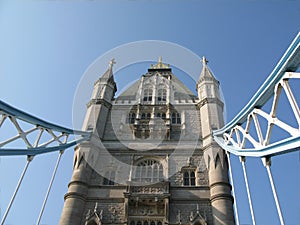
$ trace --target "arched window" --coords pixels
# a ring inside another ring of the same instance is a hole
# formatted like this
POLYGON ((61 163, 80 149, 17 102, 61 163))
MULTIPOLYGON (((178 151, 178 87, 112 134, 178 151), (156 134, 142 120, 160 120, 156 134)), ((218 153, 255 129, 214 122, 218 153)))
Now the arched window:
POLYGON ((190 173, 190 182, 191 186, 195 186, 195 172, 193 171, 191 172, 190 173))
POLYGON ((135 174, 135 180, 145 182, 151 182, 158 181, 163 179, 163 167, 161 163, 159 161, 151 159, 147 159, 137 164, 137 166, 135 174))
POLYGON ((148 225, 148 221, 144 221, 143 225, 148 225))
POLYGON ((161 113, 157 113, 157 118, 161 118, 161 113))
POLYGON ((151 117, 151 113, 147 113, 147 119, 150 119, 151 117))
POLYGON ((155 222, 153 221, 151 221, 150 225, 155 225, 155 222))
POLYGON ((181 124, 181 118, 179 113, 172 113, 172 124, 181 124))
POLYGON ((127 115, 126 122, 126 123, 133 124, 134 124, 136 116, 136 114, 134 113, 130 113, 127 115))
POLYGON ((158 221, 157 225, 162 225, 162 222, 160 221, 158 221))
POLYGON ((142 223, 143 222, 139 221, 138 220, 137 225, 142 225, 142 223))
POLYGON ((193 171, 188 170, 188 171, 183 172, 183 185, 186 186, 194 186, 196 185, 196 181, 195 172, 193 171))
POLYGON ((158 97, 157 98, 158 102, 165 102, 166 101, 167 91, 164 89, 159 89, 158 92, 158 97))
POLYGON ((136 222, 132 221, 131 220, 130 225, 135 225, 135 223, 136 222))
POLYGON ((150 102, 152 101, 152 91, 153 93, 152 89, 148 88, 144 89, 144 94, 143 101, 150 102))
POLYGON ((187 185, 188 187, 189 183, 189 174, 186 170, 186 172, 184 172, 184 181, 183 179, 184 182, 185 187, 187 185))
POLYGON ((166 119, 166 113, 162 113, 162 119, 166 119))
POLYGON ((145 119, 146 116, 144 112, 143 114, 142 112, 141 119, 145 119))

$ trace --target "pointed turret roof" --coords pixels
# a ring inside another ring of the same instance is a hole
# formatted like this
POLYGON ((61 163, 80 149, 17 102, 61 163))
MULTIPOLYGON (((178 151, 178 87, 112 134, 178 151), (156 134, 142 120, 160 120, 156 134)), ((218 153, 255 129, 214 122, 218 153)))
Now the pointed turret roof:
POLYGON ((204 55, 202 58, 202 62, 203 66, 202 70, 200 74, 199 79, 197 83, 199 83, 203 80, 205 79, 212 80, 210 79, 216 80, 216 79, 211 71, 207 65, 208 61, 205 57, 204 55))
POLYGON ((110 60, 109 64, 109 68, 107 70, 101 77, 101 78, 108 79, 112 77, 113 75, 113 69, 112 71, 113 66, 116 62, 115 63, 115 59, 111 59, 113 60, 110 60))

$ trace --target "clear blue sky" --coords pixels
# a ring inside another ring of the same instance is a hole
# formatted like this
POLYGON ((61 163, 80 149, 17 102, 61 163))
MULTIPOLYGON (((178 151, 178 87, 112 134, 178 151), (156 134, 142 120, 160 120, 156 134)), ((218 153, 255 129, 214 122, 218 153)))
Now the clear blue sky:
MULTIPOLYGON (((159 40, 173 42, 189 49, 201 57, 205 55, 209 60, 210 67, 220 82, 226 102, 227 120, 232 119, 248 101, 269 74, 300 29, 300 0, 247 0, 243 1, 175 0, 135 0, 109 1, 101 0, 87 1, 83 0, 67 1, 59 0, 55 1, 26 1, 0 0, 0 96, 1 100, 49 121, 72 128, 73 99, 80 80, 88 66, 97 58, 106 52, 122 44, 143 40, 159 40)), ((57 155, 54 153, 37 157, 32 163, 6 224, 17 225, 21 224, 28 225, 35 224, 57 155)), ((286 224, 293 225, 300 225, 300 203, 299 153, 294 153, 274 160, 273 171, 281 201, 286 224)), ((249 170, 254 202, 257 225, 279 225, 266 174, 259 160, 249 160, 249 170)), ((72 170, 73 150, 69 149, 64 156, 41 224, 54 225, 58 223, 63 204, 63 195, 66 193, 72 170)), ((0 207, 3 214, 26 159, 19 157, 2 158, 0 162, 0 207)), ((241 200, 237 199, 240 209, 241 224, 251 224, 241 173, 241 169, 235 159, 236 170, 235 175, 239 187, 237 191, 241 200)), ((118 87, 125 86, 120 77, 118 87)), ((146 69, 136 72, 141 75, 146 69)), ((98 72, 100 76, 107 68, 98 72)), ((88 95, 92 92, 92 83, 90 89, 88 95)))

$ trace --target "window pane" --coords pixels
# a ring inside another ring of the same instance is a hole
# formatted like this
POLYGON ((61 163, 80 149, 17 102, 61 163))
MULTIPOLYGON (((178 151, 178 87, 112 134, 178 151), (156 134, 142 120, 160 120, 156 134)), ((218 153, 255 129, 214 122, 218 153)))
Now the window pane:
POLYGON ((191 178, 191 186, 195 186, 195 178, 191 178))
POLYGON ((190 179, 189 174, 188 172, 184 172, 184 176, 183 183, 186 187, 187 186, 190 184, 189 179, 190 179))
POLYGON ((103 185, 108 185, 109 182, 107 178, 105 177, 104 176, 103 185))

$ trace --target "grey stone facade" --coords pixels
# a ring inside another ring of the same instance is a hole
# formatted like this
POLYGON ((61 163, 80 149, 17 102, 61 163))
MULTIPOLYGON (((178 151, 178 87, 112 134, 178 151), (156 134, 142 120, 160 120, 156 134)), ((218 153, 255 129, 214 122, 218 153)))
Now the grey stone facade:
POLYGON ((223 127, 223 104, 220 98, 219 84, 207 66, 207 62, 203 58, 203 69, 197 83, 198 96, 194 95, 172 72, 171 67, 160 60, 156 65, 152 65, 144 75, 123 93, 115 97, 116 88, 111 63, 108 70, 96 81, 83 126, 83 130, 91 130, 93 134, 91 140, 76 146, 74 156, 74 170, 67 194, 65 196, 65 203, 59 225, 127 224, 132 225, 192 224, 225 225, 234 224, 232 204, 231 187, 228 181, 226 159, 222 149, 217 146, 211 135, 212 129, 223 127))

